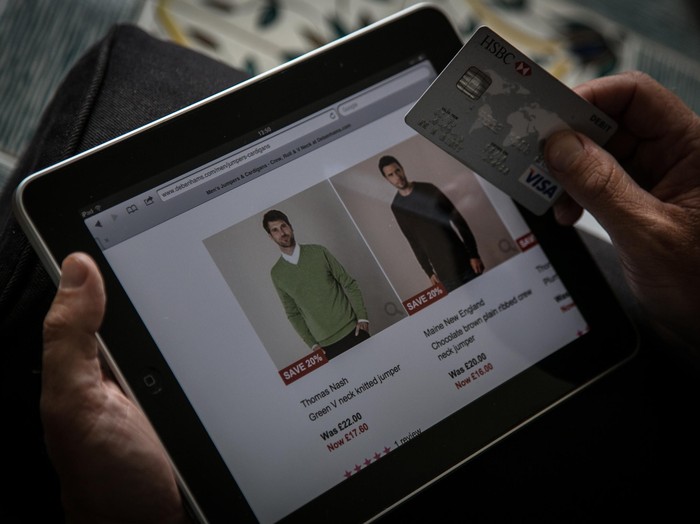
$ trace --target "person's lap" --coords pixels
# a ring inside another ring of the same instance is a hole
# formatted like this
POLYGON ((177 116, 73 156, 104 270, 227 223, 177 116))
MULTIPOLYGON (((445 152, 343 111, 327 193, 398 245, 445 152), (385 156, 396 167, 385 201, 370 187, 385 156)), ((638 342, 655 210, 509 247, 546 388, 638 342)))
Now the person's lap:
MULTIPOLYGON (((695 444, 700 434, 691 421, 699 396, 692 372, 668 353, 648 328, 625 287, 610 245, 588 236, 586 240, 624 304, 639 325, 644 343, 638 357, 498 444, 387 516, 388 521, 412 520, 419 514, 479 522, 502 520, 506 518, 573 521, 594 519, 608 512, 629 517, 647 514, 642 505, 652 503, 673 511, 692 507, 681 498, 691 489, 676 473, 678 468, 695 468, 700 462, 695 444), (674 502, 662 490, 675 489, 674 502)), ((26 176, 46 166, 90 148, 243 80, 245 74, 184 48, 156 40, 137 29, 123 26, 116 28, 72 70, 46 112, 37 133, 0 198, 0 353, 3 359, 2 398, 5 409, 4 462, 13 466, 4 470, 11 485, 5 492, 9 521, 55 521, 61 518, 58 486, 42 442, 38 405, 39 401, 41 360, 41 326, 55 289, 10 211, 11 190, 26 176), (37 503, 29 505, 17 503, 28 496, 37 503)))
POLYGON ((38 406, 39 402, 43 320, 56 289, 10 211, 12 192, 22 179, 33 172, 93 147, 240 82, 246 75, 223 64, 176 45, 157 40, 131 26, 118 26, 79 61, 69 73, 44 114, 34 137, 0 196, 0 356, 2 360, 2 391, 4 447, 3 472, 7 482, 3 494, 7 499, 0 512, 9 511, 8 522, 54 522, 62 518, 57 483, 43 445, 38 406), (37 503, 20 504, 29 499, 37 503))

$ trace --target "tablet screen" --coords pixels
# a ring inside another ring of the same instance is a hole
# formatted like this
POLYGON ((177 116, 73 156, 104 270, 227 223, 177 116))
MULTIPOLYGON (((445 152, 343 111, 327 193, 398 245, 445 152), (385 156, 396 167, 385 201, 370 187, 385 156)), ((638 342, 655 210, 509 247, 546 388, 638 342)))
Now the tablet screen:
MULTIPOLYGON (((403 116, 439 73, 427 53, 417 53, 390 64, 328 96, 282 115, 255 129, 230 129, 231 138, 208 152, 144 177, 144 181, 81 207, 80 218, 162 359, 146 366, 114 361, 125 370, 126 382, 144 406, 194 491, 205 491, 188 472, 198 463, 216 479, 229 474, 236 491, 260 523, 316 514, 310 507, 334 508, 334 498, 360 492, 368 505, 350 516, 372 517, 594 378, 599 368, 569 378, 537 365, 564 348, 572 348, 595 327, 560 274, 560 264, 547 252, 530 216, 499 191, 406 126, 403 116), (177 402, 163 404, 175 390, 193 413, 183 421, 177 402), (416 449, 432 448, 429 466, 416 461, 416 449)), ((223 114, 213 126, 226 127, 223 114)))
POLYGON ((402 117, 437 74, 428 62, 417 60, 416 64, 267 136, 86 218, 86 223, 260 521, 275 521, 388 454, 480 396, 588 331, 588 326, 531 231, 510 200, 407 127, 402 117), (413 190, 406 197, 381 174, 378 161, 388 155, 397 160, 413 190), (324 346, 334 347, 347 336, 354 337, 358 320, 368 320, 370 336, 336 355, 327 355, 324 346), (287 226, 279 238, 265 229, 263 220, 270 211, 272 227, 287 226), (485 268, 480 274, 464 266, 479 259, 485 268), (293 238, 297 247, 289 256, 280 249, 293 238), (435 265, 449 277, 434 283, 435 265), (552 329, 529 329, 543 321, 552 329))

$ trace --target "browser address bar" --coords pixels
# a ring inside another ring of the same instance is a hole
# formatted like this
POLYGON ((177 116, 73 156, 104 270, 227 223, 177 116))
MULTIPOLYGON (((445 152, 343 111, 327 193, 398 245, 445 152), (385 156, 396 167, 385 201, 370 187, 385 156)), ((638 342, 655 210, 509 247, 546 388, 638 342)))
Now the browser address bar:
POLYGON ((272 151, 339 119, 335 110, 329 110, 303 121, 291 128, 287 129, 268 139, 246 149, 232 153, 220 159, 214 163, 204 168, 199 168, 168 185, 158 189, 158 194, 163 202, 168 200, 228 172, 232 169, 240 167, 257 158, 261 155, 272 151))

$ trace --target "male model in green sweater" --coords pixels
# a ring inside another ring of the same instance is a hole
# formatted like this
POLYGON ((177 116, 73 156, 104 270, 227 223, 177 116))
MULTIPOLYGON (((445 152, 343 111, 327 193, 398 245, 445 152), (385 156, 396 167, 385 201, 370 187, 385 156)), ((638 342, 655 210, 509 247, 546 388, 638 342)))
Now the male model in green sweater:
POLYGON ((278 246, 282 254, 271 270, 271 278, 290 322, 302 339, 312 350, 323 349, 327 358, 331 359, 369 337, 369 325, 367 313, 359 286, 335 257, 323 246, 312 244, 300 245, 296 243, 293 229, 287 216, 282 211, 270 210, 263 216, 263 227, 271 238, 278 246))

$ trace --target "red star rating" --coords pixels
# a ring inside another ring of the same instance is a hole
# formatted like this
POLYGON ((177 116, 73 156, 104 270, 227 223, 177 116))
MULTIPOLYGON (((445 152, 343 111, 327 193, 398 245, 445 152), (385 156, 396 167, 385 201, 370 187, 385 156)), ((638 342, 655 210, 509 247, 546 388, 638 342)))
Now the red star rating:
POLYGON ((522 61, 518 61, 515 65, 516 72, 523 76, 530 76, 532 72, 532 67, 528 64, 522 61))
POLYGON ((344 470, 343 477, 347 479, 353 475, 360 472, 364 468, 381 459, 385 455, 391 452, 391 448, 386 446, 385 446, 382 451, 376 451, 370 458, 366 458, 359 464, 355 464, 351 470, 344 470))

